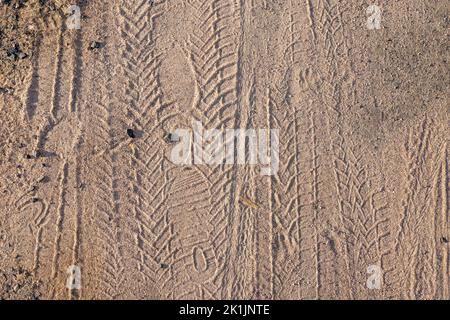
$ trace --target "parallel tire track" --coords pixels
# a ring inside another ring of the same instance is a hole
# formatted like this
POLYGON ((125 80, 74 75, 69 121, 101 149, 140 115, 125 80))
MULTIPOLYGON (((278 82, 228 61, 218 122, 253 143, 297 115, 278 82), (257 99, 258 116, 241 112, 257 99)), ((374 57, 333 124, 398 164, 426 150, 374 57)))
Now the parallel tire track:
MULTIPOLYGON (((239 25, 240 13, 239 4, 229 0, 196 0, 191 3, 192 14, 194 18, 194 29, 189 40, 189 56, 196 74, 197 92, 192 113, 194 119, 202 122, 203 126, 208 129, 238 128, 240 124, 237 106, 238 98, 237 94, 239 86, 239 50, 236 26, 239 25)), ((210 218, 216 224, 211 238, 218 261, 218 270, 213 281, 215 288, 214 296, 223 298, 232 296, 230 287, 233 282, 231 278, 236 241, 233 229, 235 218, 234 208, 236 204, 236 185, 232 182, 236 180, 236 166, 225 166, 221 165, 207 169, 206 175, 210 183, 210 188, 212 195, 210 218)))
POLYGON ((161 146, 164 141, 164 123, 178 114, 173 110, 174 104, 165 101, 159 79, 159 68, 163 53, 156 50, 157 39, 154 35, 154 22, 164 12, 165 2, 161 1, 152 4, 144 0, 136 0, 120 4, 116 7, 119 14, 117 21, 121 44, 117 47, 120 54, 119 63, 119 76, 125 81, 125 85, 119 85, 124 89, 118 96, 120 106, 115 114, 122 127, 123 132, 128 128, 133 128, 140 136, 139 140, 129 145, 125 154, 117 155, 122 166, 118 174, 121 178, 118 185, 128 192, 121 194, 123 205, 121 210, 122 221, 127 231, 123 236, 121 245, 133 248, 127 252, 127 267, 133 273, 128 280, 136 282, 142 292, 137 295, 145 295, 149 285, 159 287, 158 280, 162 262, 158 261, 158 252, 160 248, 156 245, 163 235, 155 232, 164 232, 158 228, 161 207, 167 204, 169 183, 166 168, 168 164, 161 146))

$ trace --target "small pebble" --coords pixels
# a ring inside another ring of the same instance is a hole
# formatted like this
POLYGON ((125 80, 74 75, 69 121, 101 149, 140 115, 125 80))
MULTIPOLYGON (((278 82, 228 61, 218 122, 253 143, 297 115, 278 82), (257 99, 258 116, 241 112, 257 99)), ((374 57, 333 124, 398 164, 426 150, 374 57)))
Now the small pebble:
POLYGON ((0 93, 3 94, 11 94, 13 93, 13 89, 8 87, 0 87, 0 93))
POLYGON ((20 59, 24 59, 28 57, 29 56, 25 53, 22 52, 18 53, 17 57, 20 59))
POLYGON ((133 129, 127 129, 127 135, 131 138, 133 139, 136 138, 136 135, 133 129))
POLYGON ((93 40, 90 44, 89 49, 92 50, 99 49, 104 47, 104 44, 100 42, 94 41, 93 40))
POLYGON ((43 176, 42 178, 38 180, 38 183, 43 184, 48 183, 50 180, 51 179, 47 176, 43 176))

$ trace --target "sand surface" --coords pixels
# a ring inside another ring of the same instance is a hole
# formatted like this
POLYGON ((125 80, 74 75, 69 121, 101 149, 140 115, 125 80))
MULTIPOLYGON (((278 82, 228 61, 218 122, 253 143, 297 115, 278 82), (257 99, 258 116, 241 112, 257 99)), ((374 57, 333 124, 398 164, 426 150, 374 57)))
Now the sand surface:
POLYGON ((449 2, 444 0, 377 1, 339 0, 128 0, 124 1, 0 0, 0 299, 450 299, 449 268, 449 32, 449 2), (179 128, 191 128, 195 119, 208 129, 259 128, 279 129, 279 170, 272 176, 260 175, 260 165, 225 164, 180 166, 171 161, 172 144, 166 137, 179 128), (81 9, 80 29, 68 28, 68 7, 76 3, 81 9), (375 3, 379 8, 380 28, 368 27, 379 12, 367 8, 375 3))

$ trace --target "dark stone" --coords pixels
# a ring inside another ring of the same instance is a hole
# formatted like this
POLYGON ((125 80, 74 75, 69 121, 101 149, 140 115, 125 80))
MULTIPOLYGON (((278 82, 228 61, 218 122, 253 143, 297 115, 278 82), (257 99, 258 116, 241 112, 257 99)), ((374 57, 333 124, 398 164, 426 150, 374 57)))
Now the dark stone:
POLYGON ((133 129, 127 129, 127 135, 131 138, 133 139, 136 138, 136 135, 133 129))

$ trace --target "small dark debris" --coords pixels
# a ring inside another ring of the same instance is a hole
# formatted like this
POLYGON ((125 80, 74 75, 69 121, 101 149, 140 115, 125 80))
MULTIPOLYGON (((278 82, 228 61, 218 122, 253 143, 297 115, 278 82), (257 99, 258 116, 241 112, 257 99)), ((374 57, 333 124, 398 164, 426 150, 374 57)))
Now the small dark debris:
POLYGON ((442 237, 442 239, 441 239, 443 243, 449 243, 449 241, 446 237, 442 237))
POLYGON ((166 138, 166 141, 169 143, 176 143, 180 141, 180 137, 177 134, 169 133, 166 138))
POLYGON ((20 45, 16 43, 13 48, 8 49, 6 53, 7 53, 7 57, 12 61, 15 61, 24 59, 28 57, 28 55, 21 50, 20 45))
POLYGON ((26 153, 25 158, 29 160, 33 159, 33 156, 29 154, 27 154, 26 153))
POLYGON ((170 266, 167 264, 162 263, 161 265, 160 265, 162 269, 168 269, 170 266))
POLYGON ((136 135, 133 129, 127 129, 127 135, 131 138, 133 139, 136 138, 136 135))
MULTIPOLYGON (((36 300, 40 299, 42 294, 41 292, 42 282, 35 280, 31 271, 27 270, 20 266, 11 269, 5 270, 0 270, 0 300, 36 300)), ((20 263, 23 258, 19 254, 14 258, 16 258, 16 263, 20 263)))
POLYGON ((106 44, 97 41, 93 41, 90 43, 89 50, 91 50, 100 49, 104 47, 105 45, 106 44))
POLYGON ((32 197, 32 202, 35 203, 39 202, 41 200, 38 198, 34 197, 33 199, 32 197))

